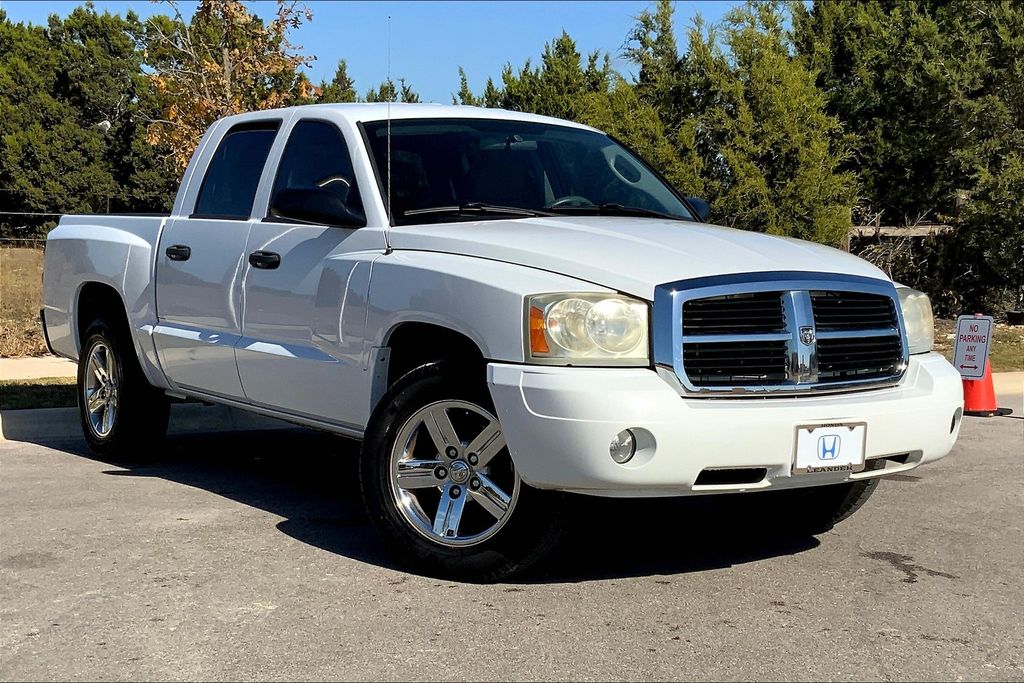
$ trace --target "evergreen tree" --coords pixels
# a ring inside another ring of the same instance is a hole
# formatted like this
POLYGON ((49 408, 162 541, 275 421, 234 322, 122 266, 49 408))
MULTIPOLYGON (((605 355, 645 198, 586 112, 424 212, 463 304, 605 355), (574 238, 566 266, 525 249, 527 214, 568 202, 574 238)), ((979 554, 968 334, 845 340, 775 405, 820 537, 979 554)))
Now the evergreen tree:
MULTIPOLYGON (((674 7, 671 0, 659 0, 654 11, 646 10, 637 16, 635 25, 628 33, 624 56, 640 68, 635 82, 638 97, 655 106, 663 115, 670 115, 676 119, 686 114, 681 99, 681 64, 674 33, 674 7)), ((667 120, 665 124, 675 127, 680 126, 681 120, 667 120)))
POLYGON ((397 86, 391 79, 387 79, 377 88, 370 88, 365 97, 365 102, 390 102, 416 103, 420 102, 419 95, 406 82, 404 78, 399 78, 399 82, 397 86))
POLYGON ((850 207, 854 201, 855 177, 840 166, 849 158, 849 143, 838 120, 825 111, 826 101, 807 65, 792 56, 792 46, 784 27, 784 9, 779 2, 751 3, 729 12, 719 31, 706 29, 699 20, 689 32, 687 52, 680 57, 675 46, 671 3, 664 0, 654 10, 639 15, 625 54, 640 67, 636 87, 640 99, 655 107, 675 149, 675 163, 686 169, 694 188, 711 200, 713 218, 728 225, 838 245, 844 244, 850 227, 850 207))
POLYGON ((333 79, 330 83, 322 82, 320 86, 320 93, 316 101, 320 103, 350 103, 358 101, 354 80, 347 73, 347 61, 342 58, 338 63, 333 79))
POLYGON ((483 106, 484 102, 484 98, 475 96, 469 86, 467 76, 461 65, 458 69, 460 84, 460 88, 458 93, 452 95, 452 103, 457 105, 478 106, 483 106))
POLYGON ((586 69, 582 65, 582 58, 573 39, 564 30, 561 35, 545 46, 539 67, 534 68, 529 60, 516 72, 509 63, 504 67, 502 75, 503 87, 496 99, 501 108, 575 120, 578 116, 581 97, 586 94, 607 93, 611 86, 612 72, 609 56, 595 52, 588 56, 586 69))
MULTIPOLYGON (((161 162, 159 151, 146 142, 146 121, 156 109, 149 83, 141 70, 142 56, 135 43, 141 24, 132 12, 125 19, 108 13, 98 14, 90 4, 73 10, 64 21, 52 15, 46 28, 12 23, 0 9, 0 202, 11 213, 44 213, 167 210, 173 193, 175 174, 161 162)), ((41 234, 55 224, 55 216, 0 216, 0 235, 27 237, 41 234)))
POLYGON ((482 98, 483 106, 490 108, 497 108, 501 106, 501 102, 502 92, 495 84, 492 78, 489 77, 486 84, 482 98))
POLYGON ((1011 0, 932 2, 921 0, 863 0, 839 3, 817 1, 810 9, 801 4, 794 5, 794 32, 799 53, 818 74, 818 84, 827 95, 830 109, 857 138, 857 154, 846 165, 862 177, 865 204, 891 224, 909 223, 920 217, 955 224, 955 239, 937 239, 928 244, 929 266, 910 275, 912 282, 938 295, 938 307, 952 312, 1020 306, 1024 290, 1024 218, 1019 200, 1009 200, 1022 184, 1020 159, 1024 156, 1024 6, 1011 0), (971 197, 959 218, 956 196, 971 197))

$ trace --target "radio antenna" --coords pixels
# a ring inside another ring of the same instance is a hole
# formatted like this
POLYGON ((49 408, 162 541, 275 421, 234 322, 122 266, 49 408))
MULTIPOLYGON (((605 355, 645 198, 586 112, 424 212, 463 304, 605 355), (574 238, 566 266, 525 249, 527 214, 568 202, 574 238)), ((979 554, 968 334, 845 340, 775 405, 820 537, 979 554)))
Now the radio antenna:
MULTIPOLYGON (((391 101, 394 95, 393 91, 389 93, 387 98, 386 111, 387 120, 386 125, 386 168, 387 181, 386 185, 387 189, 387 211, 389 222, 389 227, 394 224, 392 213, 391 199, 392 193, 392 160, 391 137, 391 101)), ((391 78, 391 15, 387 16, 387 82, 388 86, 392 91, 394 90, 391 78)), ((390 243, 387 248, 390 252, 390 243)))

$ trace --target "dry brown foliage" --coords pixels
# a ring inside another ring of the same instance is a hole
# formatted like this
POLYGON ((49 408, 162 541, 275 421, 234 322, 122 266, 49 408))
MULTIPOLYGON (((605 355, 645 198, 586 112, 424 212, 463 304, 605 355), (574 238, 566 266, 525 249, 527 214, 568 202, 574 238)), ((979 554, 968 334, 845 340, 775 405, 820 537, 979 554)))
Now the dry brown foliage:
POLYGON ((194 19, 186 22, 175 0, 165 0, 175 15, 172 23, 153 19, 147 22, 147 61, 155 68, 150 77, 156 91, 163 101, 162 118, 151 121, 148 130, 149 143, 170 149, 173 163, 180 172, 184 170, 204 132, 213 122, 222 117, 249 111, 271 109, 287 105, 293 98, 308 98, 311 86, 306 78, 297 78, 296 69, 310 62, 288 38, 288 33, 312 18, 312 14, 303 4, 278 0, 276 17, 266 24, 237 0, 201 0, 194 19))

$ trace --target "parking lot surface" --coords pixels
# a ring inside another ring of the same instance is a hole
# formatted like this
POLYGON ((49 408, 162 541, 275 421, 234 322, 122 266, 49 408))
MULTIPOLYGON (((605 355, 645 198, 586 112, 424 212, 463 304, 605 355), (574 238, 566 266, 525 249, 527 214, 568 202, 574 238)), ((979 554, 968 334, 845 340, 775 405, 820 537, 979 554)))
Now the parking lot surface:
POLYGON ((0 442, 0 679, 763 679, 1024 679, 1024 428, 1020 398, 1005 399, 1015 417, 967 420, 955 453, 938 463, 884 481, 865 509, 820 538, 786 535, 782 519, 765 533, 758 506, 735 496, 703 500, 631 501, 571 499, 572 528, 558 556, 529 577, 496 585, 461 584, 413 575, 391 565, 362 512, 355 475, 356 444, 303 431, 177 436, 136 464, 95 460, 79 441, 39 444, 0 442))

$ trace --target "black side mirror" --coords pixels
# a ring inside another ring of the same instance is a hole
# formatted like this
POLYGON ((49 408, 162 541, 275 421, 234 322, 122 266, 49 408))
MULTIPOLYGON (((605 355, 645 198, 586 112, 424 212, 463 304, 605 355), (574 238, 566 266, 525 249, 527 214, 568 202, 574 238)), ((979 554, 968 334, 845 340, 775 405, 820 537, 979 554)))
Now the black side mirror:
POLYGON ((353 228, 366 226, 366 220, 363 214, 348 207, 338 194, 328 189, 316 187, 312 188, 289 188, 277 192, 273 199, 270 209, 271 216, 311 223, 353 228))
POLYGON ((685 197, 686 200, 694 210, 701 221, 706 222, 710 215, 711 207, 705 200, 695 197, 685 197))

